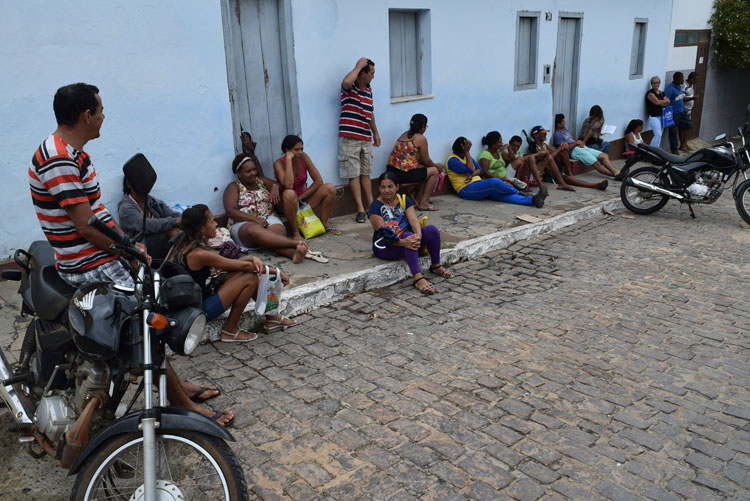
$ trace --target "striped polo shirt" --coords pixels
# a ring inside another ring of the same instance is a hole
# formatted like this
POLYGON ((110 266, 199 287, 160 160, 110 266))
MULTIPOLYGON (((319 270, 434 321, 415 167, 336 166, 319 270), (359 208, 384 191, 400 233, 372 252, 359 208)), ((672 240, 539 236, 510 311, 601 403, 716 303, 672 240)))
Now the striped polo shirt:
POLYGON ((59 272, 76 273, 90 269, 115 259, 114 256, 90 243, 77 232, 74 223, 67 213, 66 208, 83 203, 88 203, 96 216, 110 226, 114 226, 114 222, 109 212, 99 201, 101 195, 97 176, 88 154, 77 150, 58 137, 50 135, 35 152, 28 170, 30 188, 33 203, 44 234, 55 251, 56 265, 59 272))
POLYGON ((348 137, 369 142, 372 138, 371 123, 373 112, 373 106, 372 91, 369 86, 364 89, 359 88, 355 82, 349 91, 342 88, 341 97, 341 112, 339 124, 339 137, 348 137))

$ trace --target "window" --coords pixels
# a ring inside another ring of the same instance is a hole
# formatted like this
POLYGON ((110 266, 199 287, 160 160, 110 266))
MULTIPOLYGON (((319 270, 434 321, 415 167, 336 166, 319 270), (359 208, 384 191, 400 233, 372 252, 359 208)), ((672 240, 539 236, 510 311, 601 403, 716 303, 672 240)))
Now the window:
POLYGON ((536 88, 537 72, 538 35, 539 13, 523 12, 518 15, 516 37, 515 90, 519 90, 536 88))
POLYGON ((647 25, 648 20, 636 18, 634 27, 630 66, 630 79, 643 78, 644 59, 646 42, 647 25))
POLYGON ((415 98, 431 97, 430 22, 429 10, 409 10, 389 9, 389 39, 391 100, 403 101, 415 98))
POLYGON ((708 44, 710 41, 710 30, 676 30, 674 44, 675 47, 684 46, 695 46, 701 44, 708 44))

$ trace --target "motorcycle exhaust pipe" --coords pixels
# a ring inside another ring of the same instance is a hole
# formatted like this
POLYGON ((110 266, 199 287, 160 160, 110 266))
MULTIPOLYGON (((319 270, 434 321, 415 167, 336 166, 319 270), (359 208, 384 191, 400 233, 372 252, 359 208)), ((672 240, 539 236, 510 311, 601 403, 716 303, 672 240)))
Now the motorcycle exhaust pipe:
POLYGON ((15 388, 11 385, 4 385, 4 381, 13 376, 10 370, 6 359, 0 350, 0 386, 0 396, 10 410, 13 417, 17 423, 32 424, 32 422, 23 406, 15 388))
POLYGON ((624 181, 626 185, 631 186, 661 194, 680 200, 685 198, 681 195, 659 187, 649 183, 646 183, 637 179, 628 178, 624 181))

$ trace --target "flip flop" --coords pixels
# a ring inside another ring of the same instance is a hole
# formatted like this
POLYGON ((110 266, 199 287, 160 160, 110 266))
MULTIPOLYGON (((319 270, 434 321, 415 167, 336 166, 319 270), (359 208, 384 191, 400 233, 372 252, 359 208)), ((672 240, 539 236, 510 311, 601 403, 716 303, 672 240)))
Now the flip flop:
POLYGON ((281 314, 281 318, 278 320, 266 320, 264 327, 268 333, 273 332, 277 330, 284 330, 289 327, 296 325, 296 322, 285 316, 281 314), (286 320, 292 321, 294 323, 288 324, 282 323, 286 320), (269 324, 275 324, 270 326, 269 324))
POLYGON ((218 388, 204 387, 202 386, 194 395, 190 397, 190 400, 196 403, 201 403, 206 401, 217 397, 221 395, 221 390, 218 388), (209 396, 204 398, 200 398, 200 394, 201 395, 207 391, 214 391, 218 392, 214 395, 209 396))
POLYGON ((308 250, 304 257, 308 259, 310 259, 320 263, 328 263, 329 259, 324 257, 321 252, 317 251, 312 251, 308 250))
POLYGON ((239 343, 250 342, 256 340, 258 336, 257 333, 251 332, 246 331, 238 328, 237 332, 233 333, 225 330, 221 330, 221 334, 225 334, 233 337, 230 339, 219 338, 221 342, 231 343, 235 343, 235 342, 239 343), (251 335, 251 337, 246 339, 238 339, 240 332, 244 332, 247 334, 251 335))
POLYGON ((338 235, 342 234, 342 231, 335 228, 336 227, 330 226, 325 228, 326 233, 329 233, 333 235, 338 235))
POLYGON ((355 221, 358 223, 365 223, 366 219, 367 216, 365 212, 358 212, 355 217, 355 221))
POLYGON ((571 186, 567 186, 563 188, 558 187, 557 189, 559 190, 566 191, 574 192, 577 190, 571 186))
MULTIPOLYGON (((215 421, 222 427, 222 423, 219 422, 219 418, 220 419, 225 416, 224 412, 222 411, 217 411, 211 419, 215 421)), ((223 427, 229 427, 233 421, 234 419, 234 415, 230 420, 225 423, 223 423, 223 427)))
POLYGON ((439 209, 433 205, 431 204, 425 207, 421 207, 417 206, 417 210, 424 211, 438 211, 439 209))

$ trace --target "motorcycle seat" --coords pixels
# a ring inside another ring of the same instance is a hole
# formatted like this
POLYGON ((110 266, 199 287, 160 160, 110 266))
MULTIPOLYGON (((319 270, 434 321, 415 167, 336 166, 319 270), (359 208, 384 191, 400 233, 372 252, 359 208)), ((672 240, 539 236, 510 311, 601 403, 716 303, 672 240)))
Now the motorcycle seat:
POLYGON ((39 318, 51 321, 58 319, 66 309, 76 288, 70 285, 60 277, 55 267, 54 251, 48 241, 34 241, 29 248, 30 260, 30 281, 32 306, 39 318))
POLYGON ((672 164, 681 164, 686 163, 688 157, 673 154, 669 153, 658 147, 645 144, 641 143, 637 145, 638 149, 644 150, 649 153, 658 157, 662 160, 668 162, 672 164))

